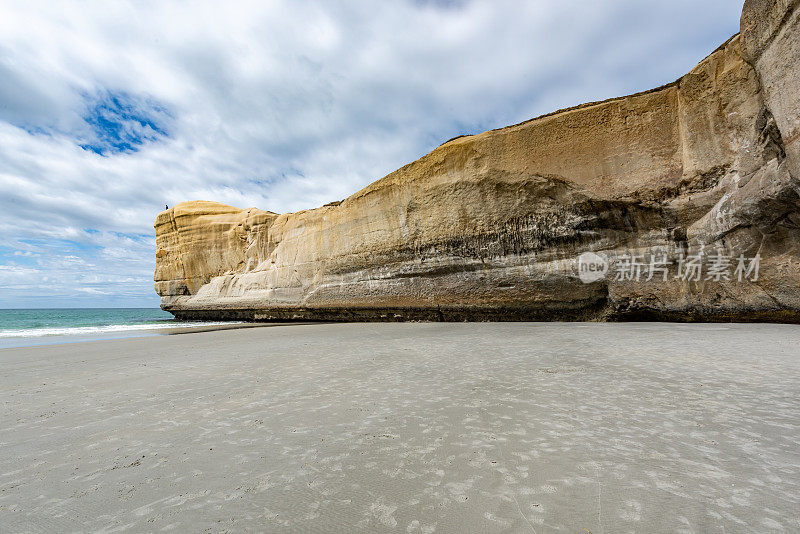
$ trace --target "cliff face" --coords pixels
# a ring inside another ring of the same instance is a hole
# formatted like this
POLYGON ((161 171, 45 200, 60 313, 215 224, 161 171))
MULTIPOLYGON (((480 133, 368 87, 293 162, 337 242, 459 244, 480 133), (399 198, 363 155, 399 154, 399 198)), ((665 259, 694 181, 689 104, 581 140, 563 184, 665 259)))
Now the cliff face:
POLYGON ((311 210, 279 215, 253 208, 243 210, 211 202, 186 202, 158 215, 156 286, 163 308, 182 318, 307 319, 618 319, 623 318, 799 320, 800 316, 800 146, 797 141, 800 130, 800 0, 747 0, 742 17, 742 30, 677 82, 648 92, 564 110, 513 126, 453 140, 338 203, 311 210))

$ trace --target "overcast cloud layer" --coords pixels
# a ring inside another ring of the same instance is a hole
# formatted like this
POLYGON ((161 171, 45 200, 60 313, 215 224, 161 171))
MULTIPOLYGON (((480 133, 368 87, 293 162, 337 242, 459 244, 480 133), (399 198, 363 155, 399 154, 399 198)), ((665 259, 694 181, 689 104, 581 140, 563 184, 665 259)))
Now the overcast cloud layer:
POLYGON ((152 286, 155 247, 152 224, 159 210, 185 200, 204 199, 286 213, 341 199, 453 137, 515 123, 560 108, 652 88, 678 78, 739 29, 740 2, 731 0, 433 1, 315 1, 75 3, 0 1, 0 307, 157 306, 152 286))

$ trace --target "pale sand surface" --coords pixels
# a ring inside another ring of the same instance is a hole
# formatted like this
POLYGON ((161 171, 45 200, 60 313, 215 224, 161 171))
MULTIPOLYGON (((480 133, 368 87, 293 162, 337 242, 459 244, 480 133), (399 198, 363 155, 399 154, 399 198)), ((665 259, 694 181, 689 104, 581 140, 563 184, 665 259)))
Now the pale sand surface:
POLYGON ((0 532, 136 531, 213 532, 572 532, 799 532, 800 524, 800 327, 785 325, 527 324, 332 324, 269 327, 0 350, 0 532))

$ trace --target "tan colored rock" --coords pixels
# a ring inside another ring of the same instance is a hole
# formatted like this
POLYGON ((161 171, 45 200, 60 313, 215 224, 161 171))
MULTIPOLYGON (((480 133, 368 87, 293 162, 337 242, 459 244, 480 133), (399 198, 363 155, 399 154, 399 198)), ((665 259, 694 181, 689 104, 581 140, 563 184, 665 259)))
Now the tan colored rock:
POLYGON ((243 210, 210 202, 186 202, 158 215, 156 286, 164 308, 183 318, 440 319, 602 319, 632 318, 797 320, 800 316, 800 276, 797 130, 800 126, 798 1, 748 1, 744 8, 741 34, 733 37, 677 82, 649 92, 571 108, 502 129, 454 139, 340 202, 283 216, 251 208, 243 210), (716 250, 731 258, 730 279, 676 279, 678 262, 703 250, 707 269, 716 250), (660 276, 616 280, 616 271, 635 255, 672 261, 666 282, 660 276), (590 250, 608 257, 611 271, 604 278, 585 284, 579 275, 579 257, 590 250), (734 270, 738 256, 761 258, 759 276, 738 280, 734 270))
POLYGON ((788 163, 795 178, 800 179, 800 91, 800 37, 797 32, 800 25, 800 0, 746 0, 741 21, 741 29, 744 36, 744 59, 754 67, 760 78, 764 100, 774 119, 774 128, 771 132, 772 136, 780 135, 786 152, 790 155, 788 163))
POLYGON ((160 214, 156 219, 155 226, 157 239, 156 290, 159 294, 178 295, 193 295, 213 277, 243 269, 250 269, 266 259, 271 250, 267 241, 267 229, 278 215, 253 208, 245 210, 213 202, 198 201, 182 203, 160 214))

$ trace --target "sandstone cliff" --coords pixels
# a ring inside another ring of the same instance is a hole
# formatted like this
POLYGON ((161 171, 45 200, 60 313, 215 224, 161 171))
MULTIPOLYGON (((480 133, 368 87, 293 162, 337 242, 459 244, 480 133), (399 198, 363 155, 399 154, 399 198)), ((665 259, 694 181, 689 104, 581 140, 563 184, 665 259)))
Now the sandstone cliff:
POLYGON ((165 309, 182 318, 297 319, 563 319, 800 320, 800 312, 800 72, 800 0, 746 0, 740 32, 676 82, 648 92, 567 109, 502 129, 454 139, 342 201, 316 209, 281 215, 252 208, 243 210, 211 202, 186 202, 158 215, 155 225, 157 240, 156 288, 165 309))

